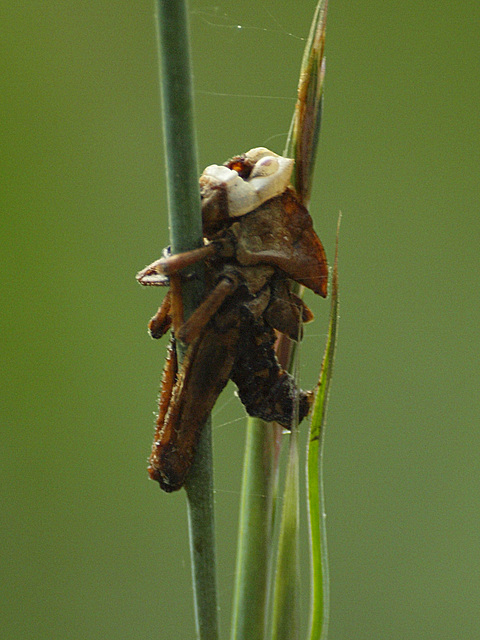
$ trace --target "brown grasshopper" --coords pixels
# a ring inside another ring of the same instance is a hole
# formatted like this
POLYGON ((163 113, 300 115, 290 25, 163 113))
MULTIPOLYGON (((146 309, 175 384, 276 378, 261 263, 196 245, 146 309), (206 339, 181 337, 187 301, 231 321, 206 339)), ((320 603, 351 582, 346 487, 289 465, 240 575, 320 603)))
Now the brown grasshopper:
POLYGON ((210 165, 200 177, 204 244, 201 248, 175 255, 165 255, 138 273, 137 280, 144 285, 172 286, 163 303, 148 325, 153 338, 159 338, 173 326, 162 382, 156 428, 149 469, 150 474, 167 493, 181 488, 191 465, 202 428, 220 393, 230 378, 237 386, 239 396, 249 415, 291 428, 293 419, 300 421, 309 413, 313 393, 297 389, 292 376, 281 368, 274 351, 275 330, 294 340, 301 340, 303 323, 313 320, 313 315, 303 301, 291 291, 291 280, 304 285, 323 297, 327 295, 328 268, 324 249, 313 228, 311 217, 289 183, 294 161, 263 148, 256 148, 227 162, 224 166, 210 165), (203 300, 187 321, 183 322, 181 300, 176 286, 180 272, 200 260, 204 260, 206 285, 203 300), (181 366, 177 366, 175 338, 187 343, 188 347, 181 366))

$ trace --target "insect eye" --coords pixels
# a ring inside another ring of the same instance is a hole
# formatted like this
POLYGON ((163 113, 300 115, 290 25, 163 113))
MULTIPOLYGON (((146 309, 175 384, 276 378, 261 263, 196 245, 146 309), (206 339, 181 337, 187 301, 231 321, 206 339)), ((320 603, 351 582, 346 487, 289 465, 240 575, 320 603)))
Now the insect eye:
POLYGON ((252 170, 252 166, 242 161, 238 160, 239 161, 235 161, 228 163, 228 167, 233 170, 236 171, 243 180, 247 180, 250 176, 252 170))

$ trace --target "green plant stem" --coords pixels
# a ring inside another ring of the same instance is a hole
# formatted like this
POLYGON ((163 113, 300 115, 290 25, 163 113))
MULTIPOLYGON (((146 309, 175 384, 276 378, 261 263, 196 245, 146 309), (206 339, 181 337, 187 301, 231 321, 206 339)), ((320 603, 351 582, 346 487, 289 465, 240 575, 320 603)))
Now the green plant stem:
MULTIPOLYGON (((193 87, 191 66, 187 7, 185 0, 157 0, 158 35, 161 71, 161 87, 165 153, 166 157, 168 202, 171 249, 174 254, 203 246, 203 241, 193 103, 193 87)), ((211 442, 211 429, 209 424, 204 427, 197 451, 186 485, 187 493, 196 625, 198 639, 203 640, 217 640, 218 627, 214 523, 212 447, 211 442)), ((191 270, 195 277, 182 280, 182 298, 185 320, 199 304, 203 288, 201 265, 191 270)))
POLYGON ((300 587, 299 542, 299 466, 298 443, 298 424, 292 426, 290 437, 285 483, 285 487, 282 495, 283 499, 277 554, 275 569, 272 609, 272 638, 276 640, 298 640, 300 628, 300 603, 299 599, 300 587))
MULTIPOLYGON (((272 561, 272 529, 273 511, 278 489, 278 440, 282 438, 276 426, 249 418, 247 425, 247 440, 241 498, 236 580, 233 611, 232 640, 262 640, 265 636, 265 614, 272 561), (271 466, 262 465, 262 460, 271 459, 271 466)), ((324 66, 323 57, 327 0, 318 1, 302 63, 298 93, 298 98, 284 155, 295 158, 296 163, 292 180, 303 202, 307 207, 312 184, 317 144, 321 120, 321 101, 323 93, 324 66)), ((283 348, 278 351, 283 352, 282 367, 290 369, 296 350, 284 347, 289 338, 283 337, 283 348)))
POLYGON ((203 246, 202 224, 200 210, 200 196, 198 182, 198 167, 193 109, 193 86, 191 66, 186 0, 158 0, 158 25, 160 49, 162 108, 163 112, 164 142, 167 164, 167 187, 170 233, 173 254, 203 246))
POLYGON ((277 468, 276 462, 277 450, 273 425, 264 423, 261 419, 249 418, 248 422, 241 499, 235 587, 231 639, 236 640, 263 640, 266 630, 267 608, 273 515, 277 468))
POLYGON ((216 563, 214 537, 215 533, 214 528, 212 437, 211 419, 205 424, 197 450, 195 462, 192 466, 185 486, 188 500, 188 513, 189 535, 192 563, 196 623, 198 636, 202 640, 216 640, 218 636, 218 619, 216 573, 215 569, 216 563))

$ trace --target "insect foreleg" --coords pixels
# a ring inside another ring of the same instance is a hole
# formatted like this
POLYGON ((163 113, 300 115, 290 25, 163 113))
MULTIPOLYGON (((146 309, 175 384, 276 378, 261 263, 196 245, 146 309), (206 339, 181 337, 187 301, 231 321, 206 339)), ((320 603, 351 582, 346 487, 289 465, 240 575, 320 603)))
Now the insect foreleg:
POLYGON ((155 315, 150 320, 148 327, 151 337, 157 339, 162 337, 170 328, 172 323, 171 308, 171 292, 168 291, 161 305, 155 315))
POLYGON ((184 269, 198 262, 217 255, 224 257, 232 257, 234 254, 231 237, 227 237, 217 239, 205 246, 186 252, 173 255, 167 255, 155 261, 137 273, 136 278, 140 284, 148 286, 163 286, 168 285, 168 276, 175 274, 184 269))
MULTIPOLYGON (((146 280, 157 275, 168 276, 196 263, 206 258, 215 254, 215 248, 212 244, 186 252, 168 256, 159 259, 148 266, 137 274, 137 280, 143 284, 147 284, 146 280)), ((148 284, 153 284, 153 282, 148 282, 148 284)))

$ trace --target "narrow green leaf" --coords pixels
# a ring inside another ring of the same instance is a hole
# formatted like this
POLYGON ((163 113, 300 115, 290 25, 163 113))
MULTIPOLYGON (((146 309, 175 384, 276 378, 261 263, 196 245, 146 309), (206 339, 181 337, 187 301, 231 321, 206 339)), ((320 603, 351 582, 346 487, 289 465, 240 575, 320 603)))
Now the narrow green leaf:
POLYGON ((264 639, 265 633, 271 551, 275 489, 277 482, 277 467, 278 447, 274 425, 268 424, 259 419, 249 418, 248 422, 240 510, 240 515, 232 627, 231 640, 264 639))
POLYGON ((311 420, 308 443, 307 460, 307 502, 309 525, 312 594, 311 599, 309 640, 325 640, 327 636, 329 615, 329 584, 325 508, 323 484, 323 449, 328 398, 334 363, 338 323, 338 236, 340 220, 339 216, 335 258, 333 270, 330 319, 326 345, 311 420))
POLYGON ((299 601, 300 579, 299 552, 299 464, 298 441, 298 426, 294 426, 291 433, 284 492, 283 497, 283 504, 279 535, 278 552, 274 585, 272 627, 272 640, 298 640, 300 628, 300 610, 299 601))

